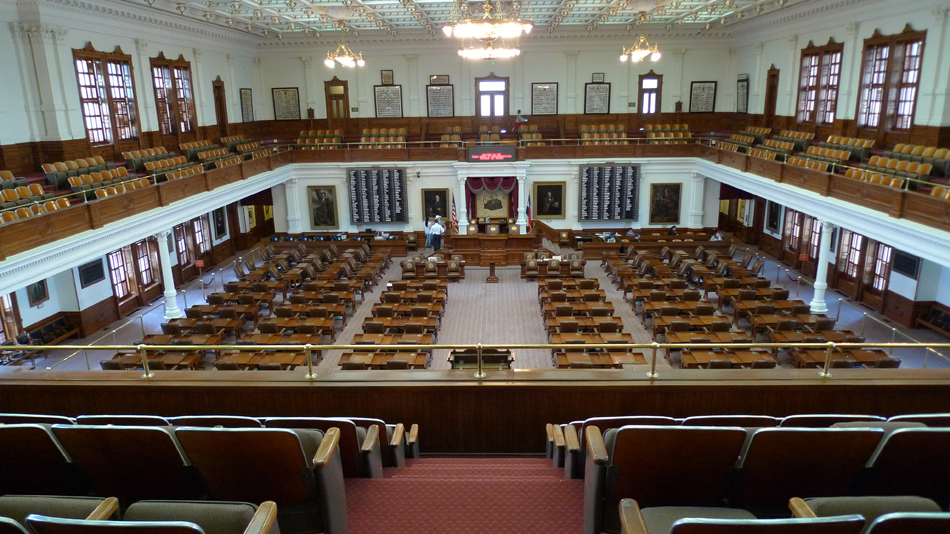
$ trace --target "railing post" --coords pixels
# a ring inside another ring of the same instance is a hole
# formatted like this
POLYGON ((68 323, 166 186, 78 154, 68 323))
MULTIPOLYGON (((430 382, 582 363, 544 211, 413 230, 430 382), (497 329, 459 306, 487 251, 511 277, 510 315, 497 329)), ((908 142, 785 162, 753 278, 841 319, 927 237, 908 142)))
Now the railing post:
POLYGON ((796 295, 795 293, 796 298, 799 296, 800 292, 802 276, 801 272, 797 280, 796 295))
POLYGON ((117 333, 116 335, 117 330, 113 329, 115 330, 112 330, 113 342, 114 345, 118 345, 117 338, 117 333))
POLYGON ((648 373, 647 376, 652 379, 658 378, 658 374, 656 371, 656 362, 659 345, 656 341, 652 345, 652 356, 651 369, 648 373))
POLYGON ((146 334, 144 324, 144 317, 145 313, 144 313, 139 316, 141 330, 143 338, 146 334))
POLYGON ((88 354, 87 350, 83 349, 83 353, 85 361, 87 366, 87 370, 91 370, 91 369, 90 363, 88 359, 88 354))
POLYGON ((483 370, 483 363, 482 359, 483 353, 483 345, 480 343, 476 344, 477 354, 477 360, 478 368, 476 373, 474 376, 478 379, 484 379, 487 375, 483 370))
POLYGON ((863 319, 860 334, 858 335, 862 336, 866 335, 865 334, 866 327, 868 315, 867 312, 863 312, 863 319))
POLYGON ((819 374, 824 378, 828 378, 831 376, 829 371, 830 367, 830 363, 831 355, 835 346, 836 345, 832 342, 827 343, 826 355, 823 369, 819 374))
POLYGON ((182 289, 181 293, 183 297, 184 308, 187 309, 188 307, 187 294, 185 289, 182 289))
MULTIPOLYGON (((895 327, 894 329, 892 326, 892 337, 890 342, 892 345, 895 341, 897 332, 895 327)), ((890 346, 888 352, 888 356, 892 356, 894 347, 890 346)))
POLYGON ((840 314, 842 303, 843 298, 838 298, 838 307, 836 311, 836 315, 835 320, 836 318, 836 323, 838 322, 840 318, 840 314))
POLYGON ((143 365, 144 373, 143 378, 150 379, 154 377, 154 374, 150 370, 148 366, 147 354, 147 350, 145 344, 141 344, 137 347, 140 353, 143 365))
POLYGON ((306 378, 311 380, 317 377, 313 370, 312 357, 312 344, 306 344, 304 349, 306 352, 307 358, 308 372, 306 378))

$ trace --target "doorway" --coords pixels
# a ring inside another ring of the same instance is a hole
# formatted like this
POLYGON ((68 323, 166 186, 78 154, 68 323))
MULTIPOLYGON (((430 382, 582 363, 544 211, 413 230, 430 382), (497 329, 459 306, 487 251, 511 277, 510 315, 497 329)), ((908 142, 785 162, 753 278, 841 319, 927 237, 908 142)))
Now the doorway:
POLYGON ((774 63, 767 72, 764 113, 765 127, 772 127, 776 112, 777 98, 779 83, 779 76, 780 70, 775 68, 774 63))
POLYGON ((213 97, 219 137, 224 137, 228 136, 228 122, 227 103, 224 83, 219 76, 212 82, 213 92, 213 97))
POLYGON ((506 129, 514 126, 508 124, 508 107, 510 86, 508 77, 498 77, 491 72, 487 77, 475 78, 476 102, 476 125, 480 130, 483 125, 489 130, 496 129, 506 129))
POLYGON ((325 82, 326 103, 328 123, 330 129, 335 130, 342 130, 344 135, 349 117, 348 83, 335 77, 331 80, 325 82))

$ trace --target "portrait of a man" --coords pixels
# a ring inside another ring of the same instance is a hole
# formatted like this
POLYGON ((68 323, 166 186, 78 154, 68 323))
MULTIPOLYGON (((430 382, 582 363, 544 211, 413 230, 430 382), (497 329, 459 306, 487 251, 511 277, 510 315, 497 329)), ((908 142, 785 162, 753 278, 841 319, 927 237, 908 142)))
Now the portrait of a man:
POLYGON ((780 219, 781 205, 768 200, 766 213, 767 212, 765 228, 776 235, 780 230, 780 219))
POLYGON ((30 307, 36 306, 49 299, 49 295, 46 280, 44 279, 26 287, 26 290, 30 307))
POLYGON ((444 220, 448 215, 448 204, 449 200, 448 193, 448 189, 422 189, 423 212, 424 218, 432 219, 436 216, 440 216, 444 220))
POLYGON ((335 188, 331 186, 318 186, 314 187, 308 187, 308 193, 310 205, 311 217, 311 224, 313 229, 335 228, 339 227, 337 216, 335 188))
POLYGON ((651 184, 650 207, 650 224, 679 224, 680 212, 681 184, 651 184))
POLYGON ((535 193, 533 203, 536 218, 564 218, 565 214, 564 198, 565 182, 535 182, 534 187, 535 193))
POLYGON ((220 240, 227 234, 227 228, 225 208, 222 207, 213 211, 212 213, 214 226, 214 238, 220 240))

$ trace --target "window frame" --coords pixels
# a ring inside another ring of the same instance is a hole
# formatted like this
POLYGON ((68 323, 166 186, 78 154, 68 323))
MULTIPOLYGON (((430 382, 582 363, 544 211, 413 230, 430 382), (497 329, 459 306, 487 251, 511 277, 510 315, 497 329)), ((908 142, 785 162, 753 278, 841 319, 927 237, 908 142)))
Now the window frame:
POLYGON ((138 294, 133 283, 133 275, 130 269, 131 252, 129 246, 127 246, 107 254, 107 261, 109 268, 109 274, 113 289, 114 294, 118 300, 124 300, 138 294))
POLYGON ((868 288, 868 290, 878 293, 882 293, 887 289, 889 281, 889 276, 893 259, 893 247, 882 243, 877 243, 872 258, 873 265, 871 269, 871 279, 868 288), (885 252, 882 257, 882 251, 885 252))
POLYGON ((152 240, 143 240, 133 244, 136 274, 140 286, 144 287, 156 283, 156 265, 154 261, 152 252, 153 244, 152 240))
POLYGON ((817 260, 820 254, 820 243, 822 226, 816 218, 811 218, 812 220, 808 246, 809 258, 817 260))
POLYGON ((163 135, 174 136, 180 136, 184 134, 194 134, 197 130, 196 106, 194 100, 194 88, 191 63, 185 60, 181 54, 177 60, 168 60, 161 51, 158 56, 150 59, 151 78, 154 92, 159 130, 163 135), (179 76, 183 72, 188 76, 179 76))
POLYGON ((483 120, 494 120, 503 119, 510 115, 509 108, 511 86, 509 77, 496 76, 494 73, 490 73, 487 77, 475 77, 475 113, 476 119, 483 120), (490 104, 494 110, 495 95, 503 94, 503 109, 501 115, 490 114, 486 116, 482 116, 481 98, 483 94, 490 95, 490 104), (505 89, 502 91, 482 91, 480 88, 480 82, 505 82, 505 89))
POLYGON ((83 49, 73 49, 73 68, 75 72, 80 101, 80 107, 87 139, 92 146, 117 146, 123 142, 136 142, 141 134, 138 106, 138 100, 134 78, 134 67, 131 55, 124 54, 120 46, 110 53, 97 51, 90 42, 83 49), (92 131, 89 127, 90 116, 86 114, 87 107, 94 99, 84 96, 84 87, 94 87, 81 81, 87 74, 96 78, 95 90, 99 93, 96 103, 100 109, 99 115, 100 127, 92 131), (80 61, 89 63, 92 67, 92 74, 81 73, 78 67, 80 61), (92 140, 91 133, 98 130, 103 132, 102 139, 92 140), (116 80, 121 82, 121 88, 115 85, 116 80), (114 73, 112 67, 116 67, 119 72, 114 73))
POLYGON ((207 215, 193 219, 191 222, 192 231, 197 250, 196 249, 196 254, 206 254, 211 252, 212 244, 210 237, 210 227, 207 215))
POLYGON ((173 229, 176 253, 178 264, 180 268, 185 268, 193 264, 194 258, 193 252, 189 242, 189 236, 184 224, 178 224, 173 229))
POLYGON ((796 114, 797 123, 823 126, 832 125, 837 117, 837 104, 840 88, 844 43, 836 43, 832 37, 824 46, 816 46, 811 42, 801 50, 799 65, 799 78, 796 114), (810 109, 802 105, 811 103, 810 109), (806 76, 806 60, 809 64, 806 76))
POLYGON ((663 75, 657 74, 651 69, 647 74, 639 75, 638 80, 638 111, 640 115, 657 115, 663 112, 661 107, 662 99, 663 75), (645 95, 651 94, 655 96, 654 110, 649 112, 644 111, 645 108, 644 103, 645 95), (643 82, 647 79, 657 79, 657 87, 654 89, 644 89, 643 82))
POLYGON ((900 34, 882 35, 877 29, 870 38, 864 40, 862 52, 855 116, 856 127, 886 132, 895 131, 907 131, 912 128, 919 94, 927 30, 915 31, 908 24, 900 34), (906 60, 908 47, 918 44, 915 64, 909 70, 906 60), (910 71, 914 71, 913 81, 904 81, 910 71), (913 93, 909 100, 903 99, 907 92, 913 93))

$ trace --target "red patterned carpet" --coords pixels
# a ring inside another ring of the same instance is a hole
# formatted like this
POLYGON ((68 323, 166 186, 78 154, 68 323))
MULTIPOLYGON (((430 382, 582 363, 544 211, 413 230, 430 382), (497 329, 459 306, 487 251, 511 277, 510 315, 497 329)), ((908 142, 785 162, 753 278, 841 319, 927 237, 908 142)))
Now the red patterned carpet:
POLYGON ((561 469, 552 468, 550 460, 513 458, 434 458, 409 460, 405 469, 387 469, 383 479, 346 479, 349 532, 353 534, 413 534, 446 532, 496 534, 513 533, 576 534, 582 532, 583 480, 565 480, 561 469))

